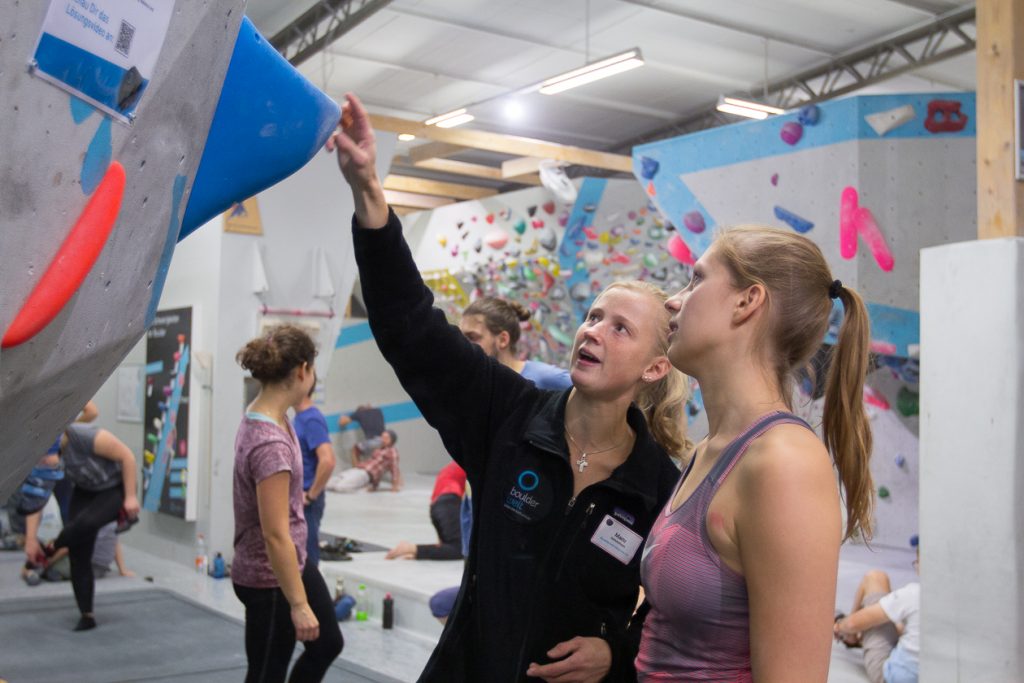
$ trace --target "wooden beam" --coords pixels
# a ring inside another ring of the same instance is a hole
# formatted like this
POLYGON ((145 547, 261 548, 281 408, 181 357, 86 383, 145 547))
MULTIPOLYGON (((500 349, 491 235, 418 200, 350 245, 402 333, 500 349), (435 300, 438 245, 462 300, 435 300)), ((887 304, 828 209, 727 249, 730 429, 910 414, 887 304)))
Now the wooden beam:
POLYGON ((454 203, 455 199, 391 190, 384 190, 385 198, 390 206, 397 207, 404 207, 414 209, 431 209, 454 203))
POLYGON ((529 174, 538 173, 540 164, 544 159, 532 157, 522 157, 509 160, 503 162, 501 168, 502 178, 505 179, 529 174))
POLYGON ((1018 0, 976 0, 977 81, 976 114, 978 239, 1024 236, 1024 182, 1015 179, 1015 145, 1021 143, 1015 134, 1016 123, 1014 113, 1014 79, 1024 79, 1024 5, 1018 0))
POLYGON ((463 146, 442 142, 429 142, 417 146, 410 149, 409 156, 415 163, 426 160, 447 157, 458 153, 467 149, 463 146))
POLYGON ((478 199, 495 195, 499 192, 493 189, 475 186, 429 180, 415 177, 396 175, 388 175, 384 180, 383 185, 384 189, 455 198, 460 199, 478 199))
MULTIPOLYGON (((539 177, 534 174, 510 178, 503 178, 501 168, 493 167, 447 159, 430 159, 418 162, 408 159, 409 164, 420 168, 454 174, 527 185, 540 185, 539 177)), ((406 159, 395 159, 404 163, 406 159)))
POLYGON ((434 126, 426 126, 419 122, 388 116, 370 114, 371 123, 375 129, 388 132, 407 133, 437 141, 500 153, 549 159, 625 173, 632 172, 632 157, 527 138, 473 130, 466 130, 455 128, 445 129, 434 126))

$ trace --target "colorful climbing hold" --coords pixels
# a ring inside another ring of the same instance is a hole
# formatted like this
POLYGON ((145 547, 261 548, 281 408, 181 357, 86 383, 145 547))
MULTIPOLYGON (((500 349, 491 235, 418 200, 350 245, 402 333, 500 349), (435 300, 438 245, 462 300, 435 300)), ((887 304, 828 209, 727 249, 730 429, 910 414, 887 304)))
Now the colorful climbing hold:
POLYGON ((906 417, 914 416, 919 414, 919 394, 905 386, 899 390, 897 397, 897 409, 900 414, 906 417))
POLYGON ((526 222, 523 220, 519 220, 514 224, 513 229, 520 235, 524 235, 526 228, 526 222))
POLYGON ((80 287, 103 249, 119 215, 126 182, 125 169, 116 160, 106 169, 106 173, 44 273, 4 334, 0 347, 7 348, 19 345, 29 340, 50 323, 80 287))
POLYGON ((553 215, 556 209, 556 205, 554 201, 549 201, 542 205, 543 210, 549 215, 553 215))
POLYGON ((666 246, 668 251, 677 261, 691 265, 695 263, 695 259, 690 249, 677 233, 673 233, 669 239, 666 246))
POLYGON ((773 186, 777 186, 778 185, 779 177, 779 173, 775 173, 771 176, 770 181, 773 186))
POLYGON ((799 142, 803 134, 803 127, 799 122, 791 121, 783 125, 780 132, 780 137, 786 144, 795 145, 799 142))
POLYGON ((779 206, 774 206, 774 215, 780 220, 786 223, 796 231, 801 234, 809 232, 814 227, 814 223, 797 215, 790 211, 779 206))
POLYGON ((878 496, 882 499, 886 499, 890 497, 891 493, 887 487, 883 485, 884 486, 879 486, 878 491, 878 496))
POLYGON ((683 216, 683 222, 685 227, 696 235, 704 232, 706 228, 705 220, 703 214, 699 211, 695 210, 687 213, 683 216))
POLYGON ((901 454, 897 454, 894 460, 897 467, 902 468, 906 466, 907 462, 905 457, 901 454))
POLYGON ((507 244, 508 238, 508 233, 500 229, 495 229, 485 235, 485 243, 491 248, 497 250, 502 249, 507 244))
POLYGON ((640 156, 640 169, 642 179, 650 181, 655 177, 660 167, 660 163, 655 159, 645 156, 640 156))
POLYGON ((819 122, 820 116, 820 109, 817 105, 809 104, 800 109, 797 116, 799 123, 806 126, 814 126, 819 122))
POLYGON ((962 102, 954 100, 933 100, 928 103, 928 111, 924 126, 928 131, 934 134, 945 132, 959 132, 965 128, 969 117, 961 111, 962 102))

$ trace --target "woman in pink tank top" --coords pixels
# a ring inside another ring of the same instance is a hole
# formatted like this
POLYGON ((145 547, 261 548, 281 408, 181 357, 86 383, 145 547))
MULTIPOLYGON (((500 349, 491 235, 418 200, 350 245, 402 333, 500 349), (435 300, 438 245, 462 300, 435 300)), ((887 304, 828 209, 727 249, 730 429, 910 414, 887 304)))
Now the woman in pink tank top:
POLYGON ((872 437, 861 401, 868 360, 869 328, 867 311, 858 294, 834 279, 820 249, 804 236, 771 228, 745 227, 724 231, 695 265, 691 282, 665 304, 673 314, 668 355, 674 366, 699 380, 709 423, 709 435, 695 451, 670 502, 654 524, 646 542, 641 569, 647 600, 634 622, 644 620, 636 667, 640 681, 823 682, 827 679, 840 543, 854 534, 871 535, 872 487, 868 465, 872 437), (837 298, 845 313, 832 354, 824 394, 823 443, 806 423, 790 413, 794 379, 823 344, 837 298), (839 473, 847 515, 844 530, 834 464, 839 473))

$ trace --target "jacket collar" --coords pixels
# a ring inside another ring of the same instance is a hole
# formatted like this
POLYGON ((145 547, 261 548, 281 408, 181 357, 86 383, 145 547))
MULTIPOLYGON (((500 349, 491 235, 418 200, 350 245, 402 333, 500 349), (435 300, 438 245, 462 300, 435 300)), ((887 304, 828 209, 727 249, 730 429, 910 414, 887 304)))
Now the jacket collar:
MULTIPOLYGON (((627 411, 627 422, 637 435, 634 447, 628 459, 614 471, 610 477, 596 485, 605 486, 641 497, 649 511, 659 505, 658 494, 660 488, 660 479, 667 465, 671 466, 670 460, 662 447, 654 441, 642 412, 632 403, 627 411)), ((569 452, 564 433, 565 408, 571 388, 559 393, 545 392, 539 409, 528 422, 523 437, 525 441, 563 460, 569 465, 569 452)))

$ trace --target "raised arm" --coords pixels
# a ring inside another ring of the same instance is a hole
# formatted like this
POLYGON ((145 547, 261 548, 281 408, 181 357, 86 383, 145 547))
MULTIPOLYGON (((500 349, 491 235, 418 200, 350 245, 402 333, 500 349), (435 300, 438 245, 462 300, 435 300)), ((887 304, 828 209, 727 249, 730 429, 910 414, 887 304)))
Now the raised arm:
POLYGON ((356 96, 347 95, 341 129, 328 142, 328 150, 336 150, 343 175, 351 186, 356 207, 353 228, 356 258, 371 329, 382 353, 394 369, 404 389, 409 393, 428 422, 439 431, 449 453, 472 477, 482 470, 496 426, 526 394, 535 390, 530 383, 486 355, 449 324, 441 311, 433 308, 433 296, 423 282, 401 230, 397 216, 388 208, 374 165, 376 153, 368 116, 356 96))
POLYGON ((121 467, 124 492, 124 510, 128 516, 133 518, 139 515, 140 507, 136 492, 137 473, 135 456, 129 447, 107 430, 99 429, 92 449, 95 455, 118 462, 121 467))

